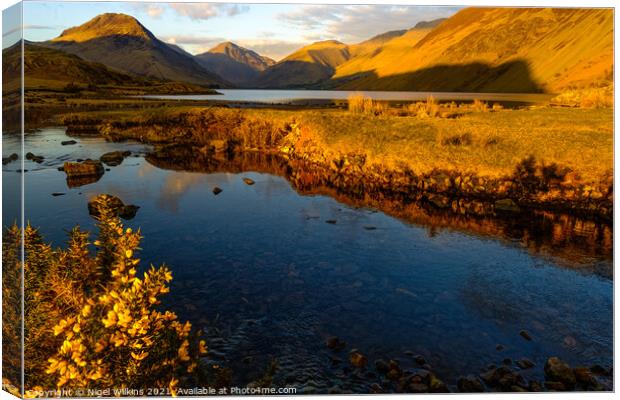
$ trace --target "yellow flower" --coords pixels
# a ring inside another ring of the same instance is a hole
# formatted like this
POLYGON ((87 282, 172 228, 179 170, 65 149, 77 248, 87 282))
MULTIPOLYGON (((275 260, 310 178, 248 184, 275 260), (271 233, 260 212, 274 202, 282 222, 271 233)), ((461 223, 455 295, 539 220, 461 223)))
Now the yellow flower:
POLYGON ((125 251, 125 254, 126 258, 131 258, 133 255, 133 251, 130 249, 129 249, 125 251))
POLYGON ((82 310, 82 316, 85 318, 87 318, 90 314, 92 310, 92 306, 89 304, 88 304, 84 306, 82 310))
POLYGON ((133 352, 132 351, 131 356, 132 358, 136 360, 140 361, 147 357, 149 353, 147 352, 142 352, 137 354, 133 352))
POLYGON ((204 340, 200 340, 199 345, 199 350, 200 354, 204 354, 203 355, 207 353, 207 349, 206 342, 204 340))
POLYGON ((114 326, 117 322, 117 317, 116 313, 112 310, 110 310, 109 312, 108 310, 107 318, 103 318, 102 321, 104 325, 106 328, 114 326))

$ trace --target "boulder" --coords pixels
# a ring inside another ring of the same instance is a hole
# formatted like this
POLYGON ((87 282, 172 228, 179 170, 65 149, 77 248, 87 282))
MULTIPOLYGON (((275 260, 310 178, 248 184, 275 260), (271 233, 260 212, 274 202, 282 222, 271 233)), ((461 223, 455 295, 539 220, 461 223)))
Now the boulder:
POLYGON ((337 336, 331 336, 326 339, 326 344, 329 349, 334 350, 342 350, 345 346, 346 348, 346 342, 340 340, 337 336))
POLYGON ((77 141, 73 140, 68 140, 66 141, 61 141, 61 145, 65 146, 68 145, 73 145, 77 144, 77 141))
POLYGON ((556 382, 560 382, 566 386, 570 387, 574 386, 576 382, 576 378, 574 373, 570 366, 562 361, 556 357, 550 357, 545 364, 544 368, 545 376, 547 379, 547 381, 556 382))
POLYGON ((248 185, 254 185, 255 181, 251 179, 246 177, 247 178, 243 178, 244 183, 246 183, 248 185))
POLYGON ((218 187, 214 187, 212 191, 214 195, 218 195, 219 194, 223 191, 222 189, 218 187))
POLYGON ((69 178, 76 177, 90 177, 94 176, 99 177, 104 174, 104 167, 100 161, 88 159, 82 162, 64 162, 63 169, 69 178))
POLYGON ((101 208, 103 203, 111 210, 114 215, 127 220, 134 218, 139 208, 138 206, 132 205, 125 205, 119 197, 107 194, 100 194, 89 200, 88 205, 89 214, 97 219, 101 214, 101 208))

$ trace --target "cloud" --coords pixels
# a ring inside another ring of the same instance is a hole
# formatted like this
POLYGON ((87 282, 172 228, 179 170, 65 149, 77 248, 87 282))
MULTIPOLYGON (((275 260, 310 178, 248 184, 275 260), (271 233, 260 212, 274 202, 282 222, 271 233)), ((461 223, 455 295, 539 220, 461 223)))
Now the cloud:
POLYGON ((165 7, 160 4, 156 3, 135 2, 131 4, 135 10, 145 13, 150 17, 155 18, 160 18, 165 11, 165 7))
MULTIPOLYGON (((32 30, 55 30, 64 28, 64 26, 57 26, 37 25, 24 25, 23 27, 23 31, 32 30)), ((20 27, 14 28, 7 31, 3 32, 2 36, 5 37, 16 32, 18 32, 22 30, 22 29, 21 25, 20 27)))
POLYGON ((362 41, 378 34, 393 30, 410 28, 420 21, 426 21, 451 16, 461 8, 457 7, 435 6, 370 5, 357 5, 353 6, 339 5, 307 5, 289 13, 280 13, 277 18, 297 30, 308 31, 307 35, 317 36, 319 31, 323 38, 333 38, 350 43, 362 41))
MULTIPOLYGON (((269 38, 246 38, 232 40, 237 44, 273 59, 278 60, 288 55, 294 51, 307 44, 307 42, 288 41, 269 38)), ((160 39, 168 43, 181 46, 183 49, 193 54, 199 54, 207 51, 214 47, 220 43, 231 40, 229 38, 208 36, 182 35, 170 35, 168 36, 160 36, 160 39)))
POLYGON ((194 20, 205 20, 219 16, 225 15, 230 17, 247 12, 250 7, 246 5, 232 4, 184 3, 170 3, 167 5, 179 15, 188 17, 194 20))

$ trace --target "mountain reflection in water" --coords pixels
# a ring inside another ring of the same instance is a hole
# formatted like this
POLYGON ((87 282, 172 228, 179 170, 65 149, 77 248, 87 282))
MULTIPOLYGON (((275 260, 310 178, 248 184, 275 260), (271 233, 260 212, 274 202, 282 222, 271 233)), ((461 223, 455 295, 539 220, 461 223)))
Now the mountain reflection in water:
MULTIPOLYGON (((279 155, 254 152, 247 152, 214 156, 204 154, 191 147, 181 146, 172 146, 158 149, 145 157, 150 164, 162 169, 208 173, 240 173, 250 171, 275 175, 286 178, 295 190, 302 195, 317 195, 328 196, 351 207, 375 209, 408 223, 427 228, 431 237, 441 230, 452 230, 481 237, 497 239, 515 246, 523 247, 533 255, 547 258, 562 266, 586 272, 593 272, 607 278, 613 278, 612 258, 613 254, 613 227, 608 224, 580 218, 566 214, 534 210, 520 213, 516 215, 485 210, 484 204, 474 204, 461 200, 455 201, 449 209, 438 208, 424 198, 416 201, 403 196, 366 191, 357 187, 352 189, 338 182, 337 174, 329 175, 302 162, 286 159, 279 155)), ((177 202, 173 199, 201 179, 190 175, 185 181, 176 178, 167 182, 161 201, 162 206, 175 209, 177 202)))

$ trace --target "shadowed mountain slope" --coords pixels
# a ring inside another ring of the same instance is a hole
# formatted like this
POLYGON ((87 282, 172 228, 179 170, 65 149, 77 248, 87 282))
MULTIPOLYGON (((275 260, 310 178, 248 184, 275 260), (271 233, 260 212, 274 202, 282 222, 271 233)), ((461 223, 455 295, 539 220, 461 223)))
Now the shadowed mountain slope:
POLYGON ((345 62, 350 58, 349 47, 343 43, 333 40, 328 40, 311 44, 302 48, 265 70, 257 79, 255 86, 265 88, 302 87, 318 83, 330 78, 333 74, 337 66, 345 62))
POLYGON ((406 38, 406 34, 386 43, 371 56, 364 59, 354 59, 337 68, 331 85, 343 89, 394 90, 417 90, 421 87, 428 87, 428 82, 453 82, 452 86, 443 84, 444 90, 460 90, 459 88, 472 87, 472 80, 476 82, 477 90, 494 92, 543 90, 556 91, 569 86, 586 86, 611 79, 613 68, 613 9, 493 8, 467 8, 441 23, 422 37, 407 43, 400 43, 400 49, 396 44, 406 38), (472 76, 471 65, 485 65, 483 69, 475 68, 478 76, 472 76), (414 83, 413 78, 426 80, 414 83), (427 71, 434 71, 436 75, 430 76, 427 71), (443 73, 458 74, 448 76, 443 73))
POLYGON ((195 56, 195 59, 204 67, 210 71, 222 77, 228 81, 236 85, 242 85, 256 79, 262 71, 275 64, 275 61, 267 57, 262 56, 251 50, 242 47, 230 42, 225 42, 218 45, 207 52, 195 56))
POLYGON ((124 72, 166 80, 179 81, 208 86, 225 86, 229 84, 223 79, 202 67, 193 57, 159 40, 133 17, 122 14, 103 14, 96 17, 82 25, 65 30, 59 37, 42 44, 77 55, 86 60, 98 62, 124 72))
MULTIPOLYGON (((27 89, 35 88, 56 89, 63 88, 69 83, 85 85, 143 85, 148 81, 143 78, 133 76, 112 70, 102 64, 83 60, 77 56, 53 49, 37 45, 26 41, 24 45, 24 71, 25 85, 27 89)), ((8 76, 17 71, 21 71, 21 45, 17 44, 3 50, 3 76, 8 76)))

